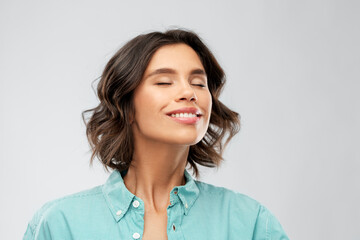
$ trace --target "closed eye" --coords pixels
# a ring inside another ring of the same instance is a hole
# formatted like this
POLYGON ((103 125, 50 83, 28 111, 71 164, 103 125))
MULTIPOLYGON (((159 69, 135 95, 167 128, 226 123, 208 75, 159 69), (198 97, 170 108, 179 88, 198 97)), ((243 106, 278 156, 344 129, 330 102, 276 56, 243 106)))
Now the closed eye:
POLYGON ((163 82, 159 83, 156 83, 156 85, 171 85, 171 83, 168 83, 163 82))
MULTIPOLYGON (((171 83, 161 82, 160 83, 156 83, 156 85, 171 85, 171 83)), ((206 87, 205 85, 201 84, 193 84, 194 86, 198 86, 203 88, 206 87)))

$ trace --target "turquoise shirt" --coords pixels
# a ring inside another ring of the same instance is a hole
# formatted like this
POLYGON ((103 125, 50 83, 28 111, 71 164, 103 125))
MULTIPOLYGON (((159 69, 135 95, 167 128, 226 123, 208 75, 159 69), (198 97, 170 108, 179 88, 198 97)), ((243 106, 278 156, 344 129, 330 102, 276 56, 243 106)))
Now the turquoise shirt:
MULTIPOLYGON (((170 193, 170 204, 167 208, 167 234, 169 240, 271 240, 284 240, 288 238, 279 222, 269 210, 258 202, 245 195, 225 188, 219 187, 196 180, 185 170, 186 185, 180 186, 175 186, 170 193)), ((144 224, 144 204, 143 200, 131 193, 124 184, 123 177, 126 171, 121 173, 115 170, 109 177, 105 184, 100 186, 55 200, 47 203, 35 214, 29 223, 23 239, 28 240, 76 240, 107 240, 122 239, 126 240, 137 239, 142 239, 144 224)))

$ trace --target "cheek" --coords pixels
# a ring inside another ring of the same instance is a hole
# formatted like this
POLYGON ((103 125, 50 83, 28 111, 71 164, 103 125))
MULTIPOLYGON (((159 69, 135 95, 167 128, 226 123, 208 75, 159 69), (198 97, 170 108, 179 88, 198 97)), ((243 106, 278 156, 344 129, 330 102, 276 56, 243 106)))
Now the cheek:
POLYGON ((212 107, 212 97, 209 91, 208 95, 209 107, 209 111, 211 111, 212 107))
POLYGON ((139 121, 150 121, 158 116, 160 111, 161 111, 161 103, 165 101, 162 98, 161 94, 154 94, 154 92, 150 91, 141 91, 143 92, 139 92, 134 96, 135 114, 135 118, 139 121))
POLYGON ((210 117, 210 115, 212 107, 212 98, 210 92, 206 92, 204 93, 203 93, 200 99, 202 99, 201 104, 203 109, 207 111, 210 117))
POLYGON ((210 123, 210 119, 212 110, 212 98, 210 92, 204 96, 202 106, 203 104, 202 108, 203 106, 204 111, 206 111, 206 118, 203 120, 205 120, 207 125, 210 123))

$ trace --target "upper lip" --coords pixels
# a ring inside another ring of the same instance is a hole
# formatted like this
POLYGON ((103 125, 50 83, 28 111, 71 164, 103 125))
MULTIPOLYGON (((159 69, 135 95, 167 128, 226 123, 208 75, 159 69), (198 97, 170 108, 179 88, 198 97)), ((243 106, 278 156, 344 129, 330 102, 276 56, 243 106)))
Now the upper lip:
POLYGON ((196 108, 192 107, 183 107, 185 108, 181 108, 167 113, 167 115, 175 114, 180 113, 190 113, 198 115, 202 115, 201 111, 196 108))

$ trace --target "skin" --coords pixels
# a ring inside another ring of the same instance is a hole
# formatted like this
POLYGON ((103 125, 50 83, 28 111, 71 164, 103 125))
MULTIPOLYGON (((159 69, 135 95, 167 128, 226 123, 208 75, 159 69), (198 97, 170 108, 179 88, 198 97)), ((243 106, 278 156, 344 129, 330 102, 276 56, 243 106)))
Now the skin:
POLYGON ((132 162, 124 178, 124 182, 128 190, 144 201, 145 207, 143 239, 167 239, 167 208, 170 203, 170 193, 173 188, 185 184, 184 172, 186 165, 190 146, 196 144, 204 137, 209 125, 212 103, 211 95, 208 88, 206 74, 201 74, 199 70, 205 70, 196 52, 186 44, 174 44, 161 47, 155 52, 146 69, 142 80, 134 93, 135 116, 132 120, 132 129, 134 137, 134 153, 132 162), (195 125, 179 123, 171 119, 166 113, 184 107, 194 107, 200 110, 203 115, 195 125), (162 68, 171 69, 155 74, 154 71, 162 68), (195 74, 192 70, 198 70, 195 74), (170 83, 166 85, 158 83, 170 83))

